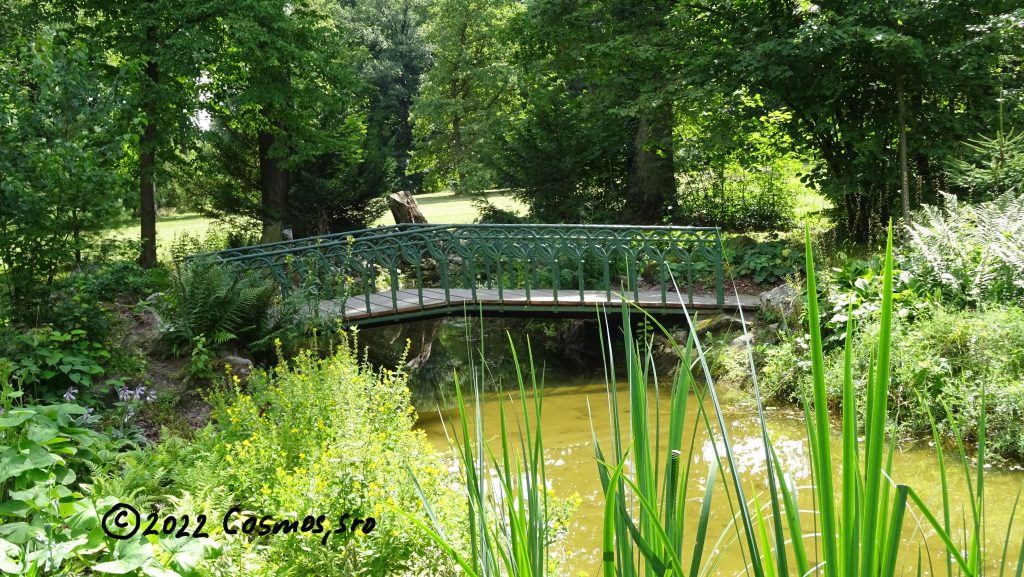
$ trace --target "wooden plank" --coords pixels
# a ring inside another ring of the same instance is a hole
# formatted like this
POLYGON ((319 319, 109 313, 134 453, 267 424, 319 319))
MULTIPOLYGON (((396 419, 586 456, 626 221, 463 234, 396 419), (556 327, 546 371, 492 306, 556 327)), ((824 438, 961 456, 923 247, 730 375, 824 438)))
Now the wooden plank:
MULTIPOLYGON (((449 308, 454 311, 459 310, 464 306, 508 307, 513 310, 526 311, 532 306, 547 310, 556 309, 577 310, 592 309, 597 305, 619 306, 621 297, 613 292, 610 297, 603 290, 587 290, 581 295, 578 290, 566 289, 560 290, 556 301, 553 289, 531 289, 528 297, 526 289, 477 288, 475 300, 472 289, 454 288, 449 290, 450 299, 445 299, 445 290, 435 287, 421 289, 424 304, 420 305, 420 292, 416 289, 403 289, 395 294, 396 305, 389 291, 370 294, 370 310, 366 310, 364 295, 352 295, 346 303, 345 314, 349 321, 412 314, 417 312, 449 308)), ((758 296, 742 294, 737 301, 735 294, 726 294, 724 305, 719 305, 715 296, 706 294, 695 294, 691 304, 689 295, 683 294, 681 304, 679 295, 668 293, 663 304, 660 291, 645 290, 625 295, 627 301, 635 301, 641 306, 662 310, 703 309, 753 309, 760 305, 758 296)), ((337 301, 325 301, 321 306, 321 311, 331 314, 337 314, 341 308, 337 301)))

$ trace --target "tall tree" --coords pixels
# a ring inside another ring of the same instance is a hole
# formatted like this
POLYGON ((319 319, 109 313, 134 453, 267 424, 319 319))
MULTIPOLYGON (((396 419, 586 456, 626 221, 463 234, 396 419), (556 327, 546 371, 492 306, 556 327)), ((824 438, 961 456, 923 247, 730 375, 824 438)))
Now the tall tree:
POLYGON ((128 92, 130 107, 138 113, 139 121, 135 127, 134 151, 137 157, 136 173, 139 200, 141 249, 140 263, 147 268, 156 265, 156 214, 155 189, 158 178, 157 167, 162 164, 160 158, 173 150, 175 143, 186 142, 188 132, 195 129, 193 117, 198 107, 199 84, 207 59, 216 42, 215 27, 219 6, 211 0, 59 0, 65 17, 76 22, 101 41, 108 51, 108 58, 122 70, 131 70, 135 79, 128 92), (84 8, 85 18, 78 18, 79 10, 84 8))
POLYGON ((0 150, 5 151, 0 156, 0 258, 17 313, 28 318, 36 313, 48 286, 57 276, 83 261, 83 256, 122 213, 121 204, 128 180, 117 170, 129 143, 126 134, 131 118, 122 114, 120 94, 130 79, 125 75, 109 74, 97 47, 58 24, 34 22, 22 28, 30 35, 15 32, 1 39, 0 54, 0 150))
MULTIPOLYGON (((678 93, 671 91, 678 66, 668 19, 674 3, 665 0, 647 1, 625 0, 601 0, 590 2, 575 0, 538 0, 527 3, 526 13, 516 20, 517 62, 521 67, 527 104, 523 116, 512 123, 522 125, 546 118, 552 105, 575 113, 555 122, 576 123, 574 142, 555 153, 568 162, 561 175, 550 175, 581 199, 595 200, 606 209, 591 213, 589 217, 635 223, 655 223, 663 221, 676 193, 673 132, 678 93), (620 201, 597 200, 610 193, 620 201), (598 184, 589 177, 595 173, 604 175, 598 184), (550 100, 555 93, 560 102, 550 100)), ((549 162, 542 156, 522 159, 529 164, 549 162)), ((532 128, 529 132, 511 131, 516 140, 523 134, 542 135, 532 128)), ((537 190, 525 194, 545 202, 537 190)), ((583 207, 590 202, 569 202, 570 206, 583 207)), ((570 127, 551 126, 561 132, 570 127)))
POLYGON ((1019 35, 1020 9, 1009 2, 975 2, 964 0, 936 3, 919 0, 857 2, 782 3, 756 0, 741 2, 683 0, 672 24, 680 30, 680 53, 685 55, 685 78, 691 83, 712 86, 726 95, 742 87, 793 113, 789 127, 795 139, 812 147, 823 164, 813 177, 841 212, 846 230, 856 240, 865 241, 902 205, 903 176, 913 169, 920 184, 916 202, 932 200, 941 183, 941 162, 965 137, 979 132, 993 121, 999 89, 999 64, 1008 53, 1020 58, 1021 42, 1006 42, 1007 34, 1019 35), (909 160, 901 176, 900 141, 909 160))
MULTIPOLYGON (((365 101, 358 69, 364 53, 354 41, 339 5, 323 0, 290 1, 280 0, 249 0, 226 3, 219 20, 223 43, 207 73, 209 82, 203 87, 212 94, 208 104, 215 130, 221 130, 213 142, 234 139, 228 150, 252 156, 256 162, 243 162, 239 167, 255 166, 256 178, 235 181, 235 190, 222 190, 216 207, 230 210, 233 203, 244 212, 255 213, 263 224, 262 242, 281 241, 286 227, 298 228, 300 233, 314 232, 315 205, 294 202, 290 194, 294 186, 316 164, 327 180, 335 178, 337 171, 360 162, 365 131, 365 101), (259 195, 257 204, 246 206, 246 182, 254 183, 259 195)), ((313 197, 331 205, 329 194, 313 197)), ((228 174, 239 169, 221 164, 228 174)))
POLYGON ((440 0, 430 4, 425 36, 433 57, 433 65, 425 75, 420 93, 412 111, 417 144, 413 169, 424 173, 427 187, 438 189, 450 186, 459 192, 479 190, 495 185, 495 177, 484 160, 494 148, 499 132, 499 119, 517 109, 519 100, 515 70, 510 63, 511 40, 505 35, 507 23, 523 5, 514 0, 440 0))
POLYGON ((368 53, 361 74, 368 86, 367 152, 377 149, 384 152, 376 154, 389 162, 379 162, 378 172, 388 168, 397 180, 392 183, 390 174, 381 174, 371 185, 381 187, 398 186, 405 189, 418 188, 418 179, 409 172, 409 163, 413 147, 413 129, 410 115, 412 104, 420 88, 422 76, 430 64, 430 55, 423 35, 428 3, 424 0, 346 0, 345 4, 356 33, 368 53))

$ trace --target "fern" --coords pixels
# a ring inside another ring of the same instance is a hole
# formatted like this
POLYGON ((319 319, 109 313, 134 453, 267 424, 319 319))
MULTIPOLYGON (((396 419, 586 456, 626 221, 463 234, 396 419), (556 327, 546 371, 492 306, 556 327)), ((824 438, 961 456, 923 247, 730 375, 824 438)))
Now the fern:
POLYGON ((988 202, 975 205, 960 204, 954 195, 944 194, 944 207, 925 207, 907 228, 908 237, 904 267, 916 277, 939 289, 947 299, 974 305, 994 301, 1014 301, 1024 304, 1024 202, 1024 193, 1006 193, 988 202))
POLYGON ((180 264, 173 277, 172 288, 164 303, 162 312, 166 323, 165 338, 180 355, 197 337, 202 336, 217 347, 237 342, 244 346, 265 336, 269 319, 273 317, 273 310, 280 303, 279 289, 271 280, 257 274, 242 272, 233 267, 216 263, 206 259, 197 259, 180 264))

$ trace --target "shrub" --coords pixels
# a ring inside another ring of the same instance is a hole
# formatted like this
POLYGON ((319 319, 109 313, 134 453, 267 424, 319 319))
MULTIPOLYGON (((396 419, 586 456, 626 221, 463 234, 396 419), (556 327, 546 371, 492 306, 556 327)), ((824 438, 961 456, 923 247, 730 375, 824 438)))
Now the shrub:
POLYGON ((243 218, 225 220, 210 223, 204 236, 185 232, 175 235, 170 245, 169 252, 173 262, 183 262, 187 256, 257 244, 259 240, 259 232, 254 222, 243 218))
POLYGON ((1024 194, 1007 193, 989 202, 972 205, 959 204, 953 195, 945 195, 944 207, 925 207, 907 228, 907 244, 903 260, 903 268, 939 291, 946 300, 958 304, 976 305, 985 302, 1014 302, 1024 304, 1024 202, 1024 194))
POLYGON ((994 137, 988 137, 981 135, 975 139, 970 139, 964 142, 969 158, 968 160, 956 159, 946 163, 945 170, 953 184, 964 188, 970 192, 974 198, 990 198, 1009 191, 1023 192, 1020 187, 1024 184, 1024 133, 1004 132, 1000 129, 994 137))
POLYGON ((116 540, 104 533, 99 520, 120 498, 95 492, 89 484, 93 470, 113 465, 121 444, 91 429, 98 419, 85 408, 71 403, 17 407, 12 405, 21 395, 9 386, 9 369, 0 366, 3 411, 0 415, 0 571, 5 575, 76 575, 95 572, 140 575, 163 575, 169 577, 191 575, 198 560, 215 552, 215 546, 207 539, 184 540, 165 536, 157 536, 152 541, 141 535, 125 540, 116 540))
POLYGON ((694 226, 715 226, 734 231, 768 231, 788 228, 792 222, 795 191, 792 185, 792 167, 782 160, 773 165, 748 169, 735 165, 717 170, 709 170, 687 174, 681 179, 677 205, 672 210, 672 222, 694 226))
MULTIPOLYGON (((840 254, 842 266, 830 268, 822 277, 822 308, 827 314, 820 320, 826 337, 826 349, 838 346, 844 342, 847 317, 852 315, 856 326, 863 326, 876 321, 882 303, 883 289, 883 263, 878 257, 864 260, 847 258, 845 254, 840 254)), ((892 298, 895 316, 903 320, 911 321, 931 303, 937 300, 929 291, 928 284, 914 277, 909 271, 894 269, 892 298)))
POLYGON ((760 242, 741 242, 731 239, 723 243, 726 259, 733 268, 733 274, 737 277, 749 277, 757 284, 773 284, 792 274, 803 271, 803 257, 799 246, 785 240, 768 240, 760 242))
MULTIPOLYGON (((988 451, 994 455, 1010 459, 1024 459, 1024 430, 1020 425, 1024 420, 1024 310, 1014 307, 997 307, 979 311, 933 307, 931 313, 912 323, 905 321, 895 321, 893 339, 901 345, 893 349, 890 397, 890 412, 900 433, 909 436, 927 436, 930 432, 929 409, 936 419, 940 431, 948 440, 953 438, 948 417, 953 416, 966 440, 975 442, 979 424, 982 390, 986 393, 988 451)), ((870 349, 877 340, 878 322, 872 322, 854 336, 855 374, 866 376, 870 349)), ((843 351, 836 351, 826 361, 826 373, 832 399, 840 398, 843 369, 843 351)), ((859 393, 868 385, 862 377, 854 380, 859 393)))
MULTIPOLYGON (((124 476, 140 477, 140 471, 162 470, 166 473, 149 479, 142 493, 171 480, 171 490, 182 496, 173 505, 223 516, 231 506, 281 519, 326 514, 325 528, 332 531, 343 513, 364 519, 374 517, 377 525, 370 533, 331 534, 323 546, 320 534, 281 534, 251 539, 242 534, 227 535, 213 527, 214 536, 227 544, 220 568, 228 575, 244 570, 248 574, 384 575, 404 572, 423 574, 446 563, 399 511, 423 511, 405 468, 410 467, 434 502, 451 503, 442 488, 442 464, 422 432, 413 430, 415 419, 404 374, 384 370, 377 372, 359 362, 345 340, 332 356, 322 360, 306 352, 270 371, 257 371, 250 377, 244 390, 236 385, 233 390, 212 394, 213 424, 197 433, 189 445, 171 440, 152 453, 136 456, 137 461, 124 476)), ((441 506, 442 516, 450 508, 441 506)))

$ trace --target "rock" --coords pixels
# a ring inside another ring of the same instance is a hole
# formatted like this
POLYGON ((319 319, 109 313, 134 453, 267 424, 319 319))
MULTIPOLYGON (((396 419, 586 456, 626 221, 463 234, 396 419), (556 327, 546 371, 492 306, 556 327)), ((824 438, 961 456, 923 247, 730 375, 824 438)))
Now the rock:
POLYGON ((732 340, 729 345, 730 347, 739 348, 745 349, 748 344, 754 344, 754 334, 749 332, 739 336, 732 340))
POLYGON ((164 322, 152 307, 141 307, 130 311, 126 311, 124 318, 128 319, 127 328, 124 334, 121 345, 128 349, 138 349, 148 354, 155 354, 161 347, 162 343, 161 339, 164 322))
POLYGON ((674 341, 681 347, 684 347, 686 344, 689 336, 689 332, 685 329, 678 329, 670 331, 670 333, 674 341))
POLYGON ((251 375, 254 365, 252 361, 246 358, 232 355, 228 355, 223 358, 223 364, 230 365, 230 372, 231 376, 237 376, 243 383, 251 375))
MULTIPOLYGON (((696 323, 695 330, 697 336, 702 337, 708 333, 715 334, 720 334, 726 331, 733 330, 743 331, 743 325, 738 317, 723 314, 719 314, 696 323)), ((751 326, 750 321, 747 321, 747 331, 751 326)))
POLYGON ((788 284, 783 284, 768 291, 762 292, 759 297, 762 308, 779 313, 788 318, 793 317, 799 310, 796 303, 799 296, 793 288, 788 284))

